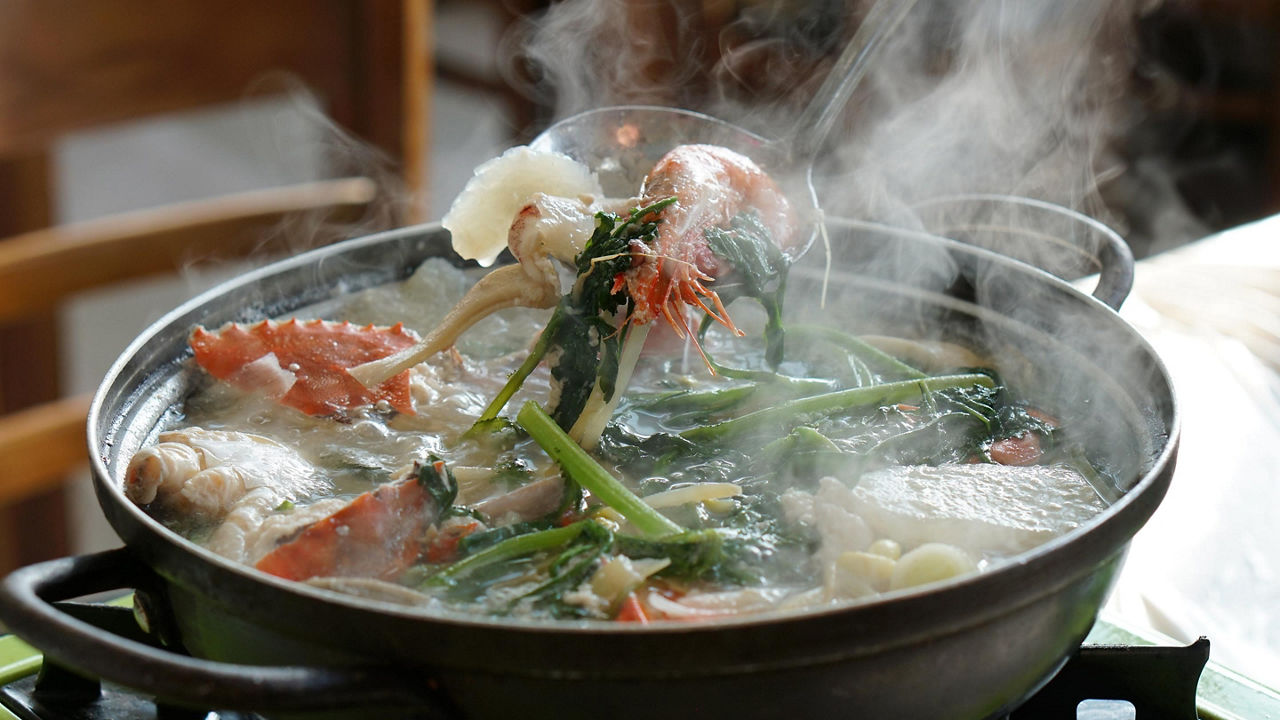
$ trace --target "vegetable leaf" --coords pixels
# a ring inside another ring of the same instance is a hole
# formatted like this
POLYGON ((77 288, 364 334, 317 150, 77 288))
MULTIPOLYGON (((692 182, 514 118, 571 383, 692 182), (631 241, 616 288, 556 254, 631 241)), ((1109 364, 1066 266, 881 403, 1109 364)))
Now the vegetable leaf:
POLYGON ((452 472, 441 458, 432 453, 426 463, 419 464, 417 471, 418 481, 435 503, 439 513, 443 514, 452 506, 457 496, 458 488, 456 481, 452 472))
POLYGON ((485 410, 480 421, 494 419, 539 363, 550 356, 551 372, 560 389, 560 396, 551 414, 562 428, 570 428, 581 414, 597 383, 606 401, 612 399, 619 371, 622 341, 626 338, 628 327, 617 325, 630 302, 630 297, 618 280, 619 275, 631 267, 633 260, 631 249, 633 243, 653 242, 658 226, 657 213, 677 200, 672 197, 630 211, 628 218, 605 212, 597 213, 594 233, 574 260, 578 275, 573 289, 561 300, 530 355, 485 410))
MULTIPOLYGON (((766 349, 765 358, 769 366, 776 369, 783 359, 784 345, 784 331, 782 321, 783 299, 790 260, 775 243, 769 231, 754 212, 739 213, 732 221, 729 228, 708 228, 704 234, 713 253, 728 263, 735 271, 733 280, 728 283, 717 281, 716 290, 725 306, 741 295, 756 298, 763 306, 767 315, 765 333, 766 349)), ((705 319, 699 331, 704 333, 709 324, 705 319)))

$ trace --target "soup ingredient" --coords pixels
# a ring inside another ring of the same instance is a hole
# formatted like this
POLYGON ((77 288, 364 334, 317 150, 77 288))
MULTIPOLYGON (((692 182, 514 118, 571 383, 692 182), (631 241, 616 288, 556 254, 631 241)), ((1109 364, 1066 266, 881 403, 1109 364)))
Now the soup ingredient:
MULTIPOLYGON (((648 206, 633 208, 628 218, 598 211, 593 235, 572 258, 566 257, 574 246, 564 238, 578 236, 586 198, 576 205, 553 202, 541 194, 517 213, 506 241, 521 265, 497 270, 502 282, 491 289, 487 278, 463 299, 438 330, 413 349, 350 371, 367 386, 446 347, 463 328, 496 307, 531 301, 544 303, 556 277, 549 256, 574 265, 578 280, 560 304, 530 357, 481 417, 481 422, 493 419, 532 369, 548 355, 559 392, 550 410, 558 423, 587 448, 593 447, 617 404, 616 388, 625 387, 645 339, 644 330, 631 334, 630 327, 642 328, 661 315, 681 337, 694 337, 686 318, 686 307, 696 307, 737 333, 717 293, 708 284, 737 269, 754 286, 771 284, 761 273, 783 273, 786 262, 747 262, 761 252, 740 252, 743 237, 794 253, 795 218, 788 201, 768 175, 746 157, 719 146, 689 145, 673 148, 651 171, 642 194, 648 206), (716 242, 735 251, 722 258, 714 252, 707 231, 723 229, 716 242)), ((780 339, 780 304, 774 303, 772 334, 780 339)), ((774 342, 773 360, 780 360, 781 342, 774 342)))
POLYGON ((1031 431, 1025 431, 1017 435, 993 441, 988 448, 988 454, 992 461, 1004 465, 1026 466, 1035 464, 1043 454, 1041 448, 1039 436, 1031 431))
POLYGON ((482 278, 421 342, 390 357, 351 369, 351 376, 371 387, 453 345, 463 332, 497 310, 514 307, 551 308, 562 293, 553 259, 571 264, 595 230, 594 213, 603 194, 596 179, 588 168, 561 154, 518 147, 480 166, 441 222, 451 232, 454 251, 464 258, 474 258, 483 265, 490 265, 504 248, 509 248, 519 264, 498 268, 482 278))
POLYGON ((587 167, 560 153, 537 151, 525 146, 510 148, 502 155, 480 165, 443 218, 442 225, 451 232, 454 250, 463 258, 474 259, 483 266, 489 266, 507 246, 512 219, 537 193, 562 198, 603 198, 604 194, 596 177, 587 167))
POLYGON ((715 441, 720 442, 750 434, 785 432, 815 417, 844 411, 854 407, 883 405, 913 399, 929 393, 950 388, 964 388, 977 386, 992 387, 995 383, 989 375, 981 373, 971 373, 893 382, 843 390, 795 399, 718 423, 681 432, 684 438, 699 442, 715 441))
POLYGON ((605 212, 597 215, 595 231, 581 252, 572 259, 578 275, 572 290, 562 298, 531 352, 480 417, 480 422, 492 421, 541 361, 549 358, 555 396, 552 413, 558 423, 580 442, 586 437, 588 447, 612 412, 615 389, 626 385, 646 336, 647 327, 635 328, 620 322, 619 315, 629 301, 621 289, 619 275, 633 264, 628 247, 656 234, 657 223, 643 220, 675 200, 671 199, 632 210, 626 219, 605 212))
POLYGON ((695 305, 732 328, 716 293, 702 284, 725 274, 724 262, 713 252, 705 231, 729 226, 736 216, 748 212, 756 214, 778 248, 788 252, 799 252, 794 246, 796 220, 791 205, 774 181, 750 159, 725 147, 710 145, 683 145, 672 149, 658 161, 647 177, 642 195, 650 201, 675 196, 678 202, 662 211, 662 223, 653 242, 633 247, 633 254, 647 259, 626 273, 627 290, 635 304, 628 319, 633 324, 645 324, 662 315, 675 328, 688 332, 684 319, 683 305, 695 305), (703 300, 712 301, 718 312, 710 311, 703 300))
POLYGON ((685 529, 672 521, 635 495, 604 469, 563 431, 536 403, 530 401, 525 403, 516 420, 552 459, 559 463, 571 479, 592 492, 602 502, 616 510, 646 535, 663 536, 681 532, 685 529))
MULTIPOLYGON (((464 293, 462 282, 447 299, 430 301, 453 310, 418 343, 409 343, 353 368, 349 358, 380 330, 324 322, 265 324, 192 334, 226 346, 208 355, 229 361, 232 387, 212 386, 187 404, 189 421, 255 428, 294 446, 338 489, 289 504, 266 486, 245 491, 213 533, 209 546, 275 575, 357 594, 478 614, 559 618, 692 619, 815 605, 874 594, 972 571, 1075 525, 1055 522, 1064 504, 1054 495, 1047 529, 1026 519, 1035 509, 984 510, 1007 496, 1030 503, 1047 468, 1002 468, 990 483, 965 480, 966 463, 999 462, 1012 442, 1034 436, 1038 461, 1073 463, 1073 435, 1016 400, 994 372, 967 367, 977 356, 955 346, 928 354, 931 373, 836 327, 796 325, 783 329, 782 304, 794 241, 794 218, 775 184, 748 160, 721 148, 685 145, 670 152, 652 172, 639 199, 612 213, 600 198, 531 192, 498 163, 480 193, 499 198, 485 209, 504 217, 482 234, 498 235, 494 248, 458 229, 459 241, 484 261, 506 246, 519 263, 493 271, 464 293), (497 309, 523 305, 551 308, 522 332, 506 331, 506 348, 482 361, 458 351, 442 354, 466 328, 497 309), (408 373, 409 411, 385 398, 360 402, 353 391, 330 403, 323 375, 286 356, 304 342, 329 358, 320 365, 374 398, 388 376, 408 373), (658 317, 697 347, 711 373, 687 373, 678 357, 641 347, 658 317), (927 488, 939 498, 923 518, 910 513, 918 488, 903 502, 891 483, 902 465, 946 468, 927 488), (764 338, 745 338, 724 307, 741 296, 757 299, 764 308, 764 338), (286 398, 299 390, 322 409, 312 418, 256 396, 286 398), (634 372, 639 391, 614 415, 634 372), (502 356, 538 332, 529 354, 502 356), (339 329, 354 337, 351 347, 330 341, 339 329), (499 414, 519 394, 514 420, 499 414), (561 264, 575 275, 562 294, 561 264), (689 311, 706 313, 693 333, 689 311)), ((417 311, 384 289, 363 300, 367 319, 417 311)), ((503 163, 542 162, 519 152, 503 163)))
POLYGON ((894 466, 864 474, 852 492, 853 507, 880 536, 889 537, 908 547, 938 541, 967 548, 974 552, 1005 555, 1024 551, 1075 528, 1104 509, 1105 504, 1083 474, 1063 465, 1022 467, 983 463, 961 464, 894 466))
MULTIPOLYGON (((739 214, 733 218, 728 228, 713 227, 705 230, 704 235, 712 252, 733 270, 727 282, 718 282, 716 289, 722 304, 727 305, 739 297, 752 297, 759 301, 766 312, 765 337, 766 346, 765 361, 775 371, 783 359, 783 300, 785 292, 787 271, 793 259, 774 242, 772 233, 760 220, 758 215, 753 212, 739 214)), ((708 313, 699 329, 699 340, 703 336, 715 318, 708 313)), ((725 368, 708 361, 714 371, 725 372, 725 368)))
POLYGON ((515 519, 524 520, 546 516, 556 510, 561 504, 564 492, 564 480, 557 475, 536 480, 503 494, 471 504, 472 509, 484 516, 498 521, 515 519))
POLYGON ((256 488, 236 503, 213 532, 205 544, 211 551, 234 561, 251 565, 283 543, 295 537, 309 526, 347 505, 346 499, 334 497, 321 498, 303 506, 277 502, 269 488, 256 488))
POLYGON ((416 561, 421 551, 420 540, 438 513, 441 504, 419 476, 411 476, 400 481, 386 484, 363 494, 340 510, 308 527, 296 538, 278 547, 254 564, 257 569, 286 579, 305 580, 315 577, 367 577, 387 579, 396 577, 416 561))
POLYGON ((882 351, 907 360, 924 369, 932 371, 940 371, 964 367, 980 367, 989 365, 990 361, 970 349, 957 344, 938 340, 920 340, 878 335, 867 335, 862 338, 863 342, 882 351))
POLYGON ((319 479, 312 466, 291 448, 269 438, 244 432, 211 430, 191 427, 160 433, 157 444, 142 449, 132 458, 127 470, 124 489, 127 497, 139 505, 155 505, 159 510, 211 520, 223 517, 251 490, 261 490, 267 502, 277 505, 327 490, 327 484, 319 479))
MULTIPOLYGON (((616 606, 630 597, 634 603, 634 590, 652 576, 666 568, 671 562, 667 559, 648 559, 634 560, 624 555, 614 555, 603 562, 590 581, 590 588, 595 597, 600 598, 605 606, 616 606)), ((644 615, 642 608, 639 615, 644 615)), ((604 606, 601 610, 608 610, 604 606)))
POLYGON ((901 589, 949 579, 957 576, 974 572, 978 569, 973 559, 961 548, 945 543, 925 543, 905 554, 894 565, 888 584, 890 589, 901 589))
POLYGON ((312 415, 343 414, 347 409, 383 402, 402 413, 412 414, 408 372, 402 372, 369 389, 350 377, 346 369, 386 356, 416 343, 417 336, 399 324, 390 327, 364 326, 318 320, 301 321, 292 319, 286 322, 267 320, 248 326, 232 323, 212 332, 200 326, 193 331, 189 341, 198 364, 215 377, 248 392, 263 392, 282 403, 312 415))
POLYGON ((350 374, 364 385, 372 385, 395 373, 413 366, 454 345, 463 333, 481 320, 500 310, 515 307, 544 309, 554 307, 561 294, 559 278, 552 257, 569 263, 590 236, 595 225, 592 214, 583 200, 557 198, 539 193, 517 215, 510 229, 509 246, 519 263, 498 268, 481 278, 420 342, 389 357, 351 369, 350 374))
POLYGON ((890 589, 891 578, 897 565, 897 560, 866 551, 848 551, 837 556, 834 563, 834 572, 836 576, 833 583, 839 595, 847 597, 857 597, 875 592, 883 592, 890 589))

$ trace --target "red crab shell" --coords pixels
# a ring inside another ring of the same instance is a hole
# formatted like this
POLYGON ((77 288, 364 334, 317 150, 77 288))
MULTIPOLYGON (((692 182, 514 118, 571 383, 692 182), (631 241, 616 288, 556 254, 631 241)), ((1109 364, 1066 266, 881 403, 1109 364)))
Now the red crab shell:
POLYGON ((372 577, 390 580, 406 569, 417 559, 420 552, 419 540, 432 522, 427 510, 433 507, 431 498, 415 475, 398 482, 386 484, 359 496, 344 508, 310 526, 295 538, 275 548, 254 565, 257 569, 282 578, 301 581, 316 577, 372 577))
POLYGON ((398 323, 392 327, 364 326, 318 320, 300 321, 293 319, 285 322, 267 320, 247 326, 232 322, 213 332, 197 326, 189 340, 198 364, 213 376, 245 390, 265 392, 282 403, 312 415, 340 414, 348 409, 385 401, 401 413, 414 414, 410 397, 408 370, 396 375, 370 391, 348 374, 347 369, 391 354, 416 343, 418 336, 398 323), (274 354, 276 362, 263 361, 270 354, 274 354))

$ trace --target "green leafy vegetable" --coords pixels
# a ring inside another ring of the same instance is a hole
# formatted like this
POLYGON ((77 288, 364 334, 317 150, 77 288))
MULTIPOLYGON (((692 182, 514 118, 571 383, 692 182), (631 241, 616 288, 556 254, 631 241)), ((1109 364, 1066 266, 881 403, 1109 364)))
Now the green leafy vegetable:
POLYGON ((616 287, 616 277, 632 266, 631 244, 635 242, 653 242, 658 226, 657 213, 677 200, 672 197, 630 211, 627 219, 612 213, 597 213, 594 233, 574 260, 578 275, 573 289, 560 301, 530 354, 480 416, 481 422, 495 419, 532 371, 547 357, 554 357, 551 372, 561 391, 552 415, 562 428, 570 428, 583 411, 597 383, 605 401, 612 399, 620 369, 621 347, 629 332, 627 324, 617 325, 631 300, 623 288, 616 287))
POLYGON ((577 537, 592 521, 581 521, 564 527, 541 530, 512 536, 474 553, 434 574, 425 581, 424 586, 429 587, 451 586, 477 570, 499 563, 563 545, 577 537))
POLYGON ((458 487, 453 474, 444 461, 433 453, 428 458, 428 462, 419 464, 417 470, 417 478, 419 483, 433 500, 439 513, 444 513, 452 507, 458 492, 458 487))
POLYGON ((683 531, 681 527, 645 503, 615 478, 579 446, 534 402, 528 400, 518 414, 517 421, 549 456, 557 462, 568 476, 603 502, 617 511, 644 533, 654 536, 669 535, 683 531))
POLYGON ((710 443, 695 443, 677 435, 658 433, 643 437, 629 432, 616 424, 609 426, 603 434, 597 452, 603 459, 627 470, 633 477, 648 477, 640 485, 641 492, 647 494, 666 489, 672 484, 690 482, 730 482, 752 465, 750 459, 740 451, 710 443))
POLYGON ((685 431, 679 434, 686 439, 697 442, 710 441, 721 441, 755 432, 784 430, 802 425, 810 419, 847 410, 856 407, 898 402, 927 395, 931 392, 948 388, 978 385, 993 386, 991 376, 980 373, 967 374, 940 376, 888 383, 839 391, 797 399, 716 424, 685 431))
POLYGON ((617 535, 617 552, 633 559, 646 558, 657 558, 668 559, 672 563, 660 572, 661 576, 692 580, 712 580, 727 574, 721 571, 726 558, 725 553, 726 535, 715 530, 706 529, 686 532, 656 540, 623 535, 617 535))
POLYGON ((906 363, 854 336, 834 328, 820 325, 795 325, 788 329, 793 339, 807 342, 824 341, 842 348, 859 358, 907 378, 922 378, 927 377, 926 373, 906 363))
MULTIPOLYGON (((708 228, 704 234, 713 253, 728 263, 735 270, 730 278, 717 279, 716 290, 723 304, 727 305, 737 298, 744 296, 756 298, 765 309, 767 317, 765 332, 766 349, 765 358, 770 367, 776 369, 782 361, 784 352, 784 331, 782 321, 783 299, 790 260, 775 243, 769 231, 754 211, 736 215, 728 228, 708 228)), ((705 319, 699 333, 704 333, 709 324, 705 319)))

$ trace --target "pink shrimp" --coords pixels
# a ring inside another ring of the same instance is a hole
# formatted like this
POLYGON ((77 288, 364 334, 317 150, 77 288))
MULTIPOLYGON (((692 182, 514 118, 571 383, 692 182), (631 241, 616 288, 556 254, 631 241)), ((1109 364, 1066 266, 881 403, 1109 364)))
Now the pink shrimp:
POLYGON ((775 182, 750 159, 724 147, 712 145, 682 145, 671 150, 659 160, 647 177, 643 193, 648 202, 675 196, 678 202, 661 211, 661 222, 653 248, 637 242, 631 247, 639 262, 623 277, 635 305, 628 319, 633 324, 645 324, 662 315, 681 338, 691 333, 682 306, 695 305, 732 330, 737 331, 714 290, 707 285, 726 270, 713 253, 703 233, 709 228, 726 226, 741 212, 754 209, 783 252, 793 251, 797 235, 794 210, 775 182))

